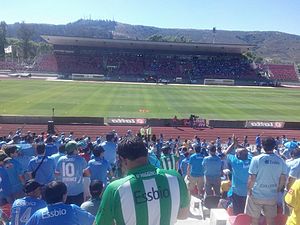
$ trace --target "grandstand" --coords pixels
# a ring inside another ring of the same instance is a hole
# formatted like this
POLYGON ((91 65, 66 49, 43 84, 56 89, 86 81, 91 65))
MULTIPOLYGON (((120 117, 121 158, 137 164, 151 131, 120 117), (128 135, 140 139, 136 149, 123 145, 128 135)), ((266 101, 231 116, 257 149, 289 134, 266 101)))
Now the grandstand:
POLYGON ((264 70, 267 71, 271 79, 281 81, 298 82, 299 80, 299 75, 298 75, 296 66, 292 64, 282 65, 284 64, 265 64, 267 65, 263 65, 264 70))
POLYGON ((261 81, 266 80, 254 68, 253 66, 243 54, 254 46, 250 45, 232 44, 185 43, 167 42, 160 42, 128 40, 99 39, 55 36, 42 36, 46 41, 54 46, 54 55, 55 59, 47 60, 42 60, 36 65, 39 71, 44 69, 49 72, 56 72, 63 75, 66 78, 71 78, 72 73, 83 74, 97 74, 104 75, 107 79, 114 80, 134 81, 147 80, 148 77, 152 77, 154 81, 163 80, 175 82, 177 78, 181 78, 181 81, 187 83, 194 81, 201 83, 205 79, 232 79, 240 81, 261 81))

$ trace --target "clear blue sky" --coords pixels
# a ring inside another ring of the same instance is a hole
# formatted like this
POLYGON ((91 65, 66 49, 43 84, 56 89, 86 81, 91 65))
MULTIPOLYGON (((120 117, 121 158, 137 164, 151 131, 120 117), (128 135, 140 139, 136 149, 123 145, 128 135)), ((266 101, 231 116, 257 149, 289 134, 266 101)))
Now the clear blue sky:
POLYGON ((0 6, 0 19, 5 21, 9 24, 16 22, 39 23, 64 24, 75 21, 81 18, 102 19, 108 19, 135 25, 145 25, 166 28, 182 28, 211 29, 215 27, 220 30, 267 31, 280 31, 300 35, 300 0, 83 0, 13 0, 2 0, 0 6))

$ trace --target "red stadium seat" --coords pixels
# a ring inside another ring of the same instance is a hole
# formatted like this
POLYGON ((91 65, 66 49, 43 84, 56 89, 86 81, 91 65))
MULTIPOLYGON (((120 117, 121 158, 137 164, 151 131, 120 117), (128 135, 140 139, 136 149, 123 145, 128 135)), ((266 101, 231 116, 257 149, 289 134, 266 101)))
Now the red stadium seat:
POLYGON ((229 216, 229 219, 228 220, 230 225, 250 225, 251 223, 251 217, 245 214, 239 214, 236 216, 229 216))

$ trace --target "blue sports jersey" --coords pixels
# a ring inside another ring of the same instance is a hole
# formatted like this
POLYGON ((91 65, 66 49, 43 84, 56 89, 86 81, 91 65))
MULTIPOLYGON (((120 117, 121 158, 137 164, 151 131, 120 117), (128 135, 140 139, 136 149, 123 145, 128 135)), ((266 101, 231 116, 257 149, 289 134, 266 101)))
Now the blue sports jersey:
POLYGON ((0 198, 6 198, 11 195, 11 186, 9 178, 6 170, 1 166, 0 167, 0 198))
POLYGON ((101 145, 104 149, 105 150, 104 154, 104 158, 111 164, 115 164, 116 162, 116 154, 117 144, 113 142, 110 142, 106 141, 101 144, 101 145))
POLYGON ((91 174, 90 178, 92 182, 94 180, 98 180, 102 181, 105 186, 107 185, 107 172, 111 170, 111 167, 109 162, 103 158, 97 157, 96 158, 89 161, 88 164, 88 168, 91 174))
POLYGON ((9 177, 10 182, 11 186, 11 193, 13 194, 17 193, 22 192, 23 185, 22 184, 20 178, 21 175, 23 175, 24 171, 22 168, 22 166, 17 160, 13 159, 11 159, 10 162, 7 167, 5 167, 6 170, 9 177))
POLYGON ((300 179, 300 158, 296 158, 298 159, 292 160, 294 161, 292 166, 291 167, 289 171, 289 176, 294 178, 296 179, 300 179))
POLYGON ((204 158, 202 154, 200 153, 195 153, 191 155, 189 160, 190 170, 190 175, 193 177, 197 177, 204 176, 204 171, 202 163, 204 158))
POLYGON ((218 156, 214 155, 211 155, 204 158, 202 163, 204 171, 204 175, 208 177, 212 177, 216 178, 221 176, 222 166, 222 162, 220 158, 218 156))
POLYGON ((242 160, 238 159, 235 155, 230 154, 226 156, 232 168, 232 183, 231 188, 232 186, 232 192, 240 196, 247 196, 247 186, 249 174, 249 167, 251 162, 251 158, 249 155, 246 160, 242 160))
POLYGON ((30 219, 26 224, 27 225, 92 225, 94 221, 95 217, 89 213, 82 209, 76 205, 72 204, 68 205, 60 202, 61 203, 51 204, 46 207, 41 209, 34 213, 30 219))
POLYGON ((189 162, 189 158, 184 158, 181 162, 179 168, 181 171, 182 176, 185 177, 187 174, 187 169, 189 162))
POLYGON ((65 156, 65 154, 60 152, 58 152, 54 154, 49 157, 52 158, 54 161, 55 162, 55 166, 56 166, 58 161, 61 156, 65 156))
POLYGON ((47 206, 46 202, 40 199, 34 198, 28 196, 23 198, 15 200, 12 206, 11 213, 11 225, 25 225, 26 223, 33 214, 38 210, 47 206))
POLYGON ((45 147, 45 154, 46 156, 50 156, 57 153, 58 151, 58 149, 56 145, 52 144, 46 144, 45 147))
POLYGON ((74 196, 84 192, 83 179, 83 170, 87 168, 87 163, 84 158, 83 158, 78 155, 67 155, 59 158, 56 168, 56 171, 59 172, 58 180, 62 181, 63 182, 67 185, 68 191, 68 196, 74 196))
MULTIPOLYGON (((46 157, 39 168, 36 173, 35 180, 39 183, 45 185, 43 184, 47 184, 50 182, 54 180, 55 167, 54 160, 48 157, 46 157)), ((28 171, 32 173, 32 172, 36 171, 35 170, 41 162, 43 158, 43 156, 37 156, 30 160, 28 167, 28 171)))
POLYGON ((287 175, 287 167, 285 163, 282 158, 275 154, 262 154, 252 158, 249 169, 249 174, 256 175, 256 179, 252 191, 253 197, 258 199, 273 200, 277 200, 277 191, 279 183, 279 179, 281 175, 287 175))

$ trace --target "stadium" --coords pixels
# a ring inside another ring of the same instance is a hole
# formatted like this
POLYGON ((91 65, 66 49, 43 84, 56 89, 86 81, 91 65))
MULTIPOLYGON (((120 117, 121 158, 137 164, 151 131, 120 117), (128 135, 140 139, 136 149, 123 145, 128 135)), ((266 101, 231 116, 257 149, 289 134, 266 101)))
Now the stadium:
MULTIPOLYGON (((299 72, 294 64, 281 65, 256 64, 246 57, 245 53, 256 46, 238 44, 157 42, 149 41, 104 39, 58 36, 48 36, 44 35, 43 39, 53 46, 53 54, 40 55, 31 66, 26 66, 12 62, 0 62, 0 135, 2 143, 20 138, 26 140, 32 133, 36 137, 48 139, 52 135, 56 138, 64 136, 75 137, 78 142, 105 140, 105 134, 112 131, 121 136, 132 134, 139 134, 148 142, 154 134, 166 143, 179 140, 190 143, 199 138, 205 142, 215 141, 218 136, 222 141, 220 148, 226 149, 226 140, 234 134, 251 153, 256 152, 256 139, 258 135, 278 137, 278 142, 284 134, 290 140, 300 140, 300 117, 298 113, 300 109, 299 78, 299 72), (142 133, 150 127, 152 129, 149 134, 142 133)), ((206 218, 203 209, 200 219, 206 218)))

